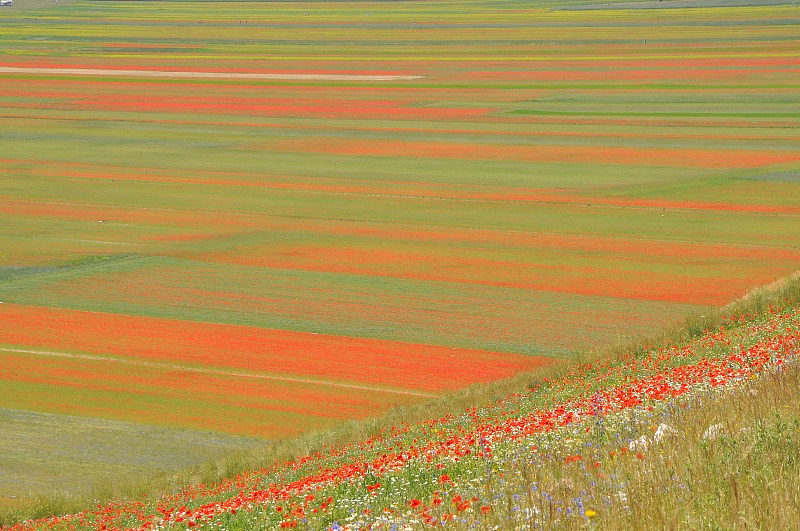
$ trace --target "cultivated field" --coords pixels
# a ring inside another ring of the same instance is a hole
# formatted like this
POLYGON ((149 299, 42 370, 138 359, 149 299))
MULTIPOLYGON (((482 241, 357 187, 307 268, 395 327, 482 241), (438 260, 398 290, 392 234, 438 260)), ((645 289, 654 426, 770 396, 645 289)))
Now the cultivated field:
MULTIPOLYGON (((505 378, 673 323, 690 313, 725 304, 753 287, 793 272, 800 260, 800 12, 792 4, 689 8, 627 5, 585 10, 580 3, 479 2, 274 3, 242 2, 76 2, 27 4, 22 0, 0 11, 0 409, 12 419, 8 432, 42 442, 48 423, 96 422, 95 435, 116 425, 161 441, 158 452, 196 462, 259 439, 284 438, 430 399, 473 384, 505 378), (179 435, 204 431, 185 451, 179 435)), ((58 476, 26 480, 27 465, 55 469, 57 454, 18 451, 17 435, 0 439, 0 507, 55 489, 73 494, 117 474, 125 462, 88 451, 68 485, 58 476)), ((147 470, 164 469, 167 459, 142 465, 147 470)))

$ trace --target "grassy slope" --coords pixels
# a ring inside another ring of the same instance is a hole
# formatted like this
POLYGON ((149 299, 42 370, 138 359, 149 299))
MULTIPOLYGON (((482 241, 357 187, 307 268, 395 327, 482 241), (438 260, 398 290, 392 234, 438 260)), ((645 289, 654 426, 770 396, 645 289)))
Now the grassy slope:
POLYGON ((796 481, 800 468, 797 457, 800 450, 800 416, 798 410, 800 371, 796 363, 786 370, 760 378, 740 388, 670 405, 634 419, 624 419, 629 437, 652 437, 657 428, 666 423, 676 434, 641 452, 634 450, 624 457, 620 448, 601 440, 596 447, 582 451, 582 465, 564 464, 564 456, 536 462, 530 470, 519 469, 519 463, 500 464, 496 472, 506 476, 482 493, 485 500, 497 500, 491 517, 468 514, 452 527, 458 529, 509 527, 511 521, 523 526, 534 523, 555 529, 587 528, 592 529, 731 529, 735 528, 794 529, 799 525, 800 493, 796 481), (598 464, 601 471, 588 472, 598 464), (720 434, 710 437, 710 429, 720 434), (621 456, 609 458, 614 452, 621 456))

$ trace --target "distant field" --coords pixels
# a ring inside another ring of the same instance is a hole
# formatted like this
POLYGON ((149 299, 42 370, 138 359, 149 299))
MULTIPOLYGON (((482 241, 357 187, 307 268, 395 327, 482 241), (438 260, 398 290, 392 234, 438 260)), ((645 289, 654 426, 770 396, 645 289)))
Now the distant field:
MULTIPOLYGON (((12 433, 28 433, 24 419, 46 414, 166 430, 189 429, 224 433, 232 447, 243 443, 239 435, 272 440, 370 415, 476 383, 503 378, 674 322, 688 313, 719 305, 797 269, 800 257, 800 12, 789 4, 690 8, 626 5, 624 9, 583 9, 584 2, 542 4, 470 2, 281 3, 237 2, 28 2, 0 12, 0 407, 15 418, 12 433)), ((11 468, 0 445, 0 494, 19 499, 49 488, 46 480, 23 484, 24 463, 11 468)), ((110 468, 97 456, 82 486, 108 476, 110 468)))

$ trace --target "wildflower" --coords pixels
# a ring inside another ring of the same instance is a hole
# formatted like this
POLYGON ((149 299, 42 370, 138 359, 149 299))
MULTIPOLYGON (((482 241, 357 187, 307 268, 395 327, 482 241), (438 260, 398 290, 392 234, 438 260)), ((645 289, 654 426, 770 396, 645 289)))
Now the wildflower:
POLYGON ((658 427, 654 434, 652 439, 654 444, 657 444, 661 442, 661 440, 669 436, 676 435, 678 431, 667 424, 663 423, 658 426, 658 427))
POLYGON ((491 512, 491 506, 487 505, 485 505, 481 507, 481 513, 485 515, 491 512))
POLYGON ((716 439, 723 434, 724 428, 723 424, 714 424, 707 428, 702 436, 703 440, 712 441, 716 439))
POLYGON ((638 450, 642 451, 646 451, 650 443, 649 439, 643 435, 638 439, 634 440, 629 443, 629 448, 631 451, 638 450))
POLYGON ((593 518, 597 515, 596 511, 589 509, 584 513, 587 518, 593 518))
POLYGON ((420 500, 416 499, 412 499, 409 504, 413 510, 414 509, 419 508, 422 503, 420 500))

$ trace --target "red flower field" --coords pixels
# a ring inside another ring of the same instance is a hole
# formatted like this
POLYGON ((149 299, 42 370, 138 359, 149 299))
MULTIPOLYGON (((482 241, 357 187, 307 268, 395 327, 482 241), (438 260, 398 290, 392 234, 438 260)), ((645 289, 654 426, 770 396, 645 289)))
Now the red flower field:
MULTIPOLYGON (((206 431, 210 454, 184 452, 189 465, 218 459, 221 451, 336 429, 380 414, 485 389, 484 384, 568 364, 602 348, 674 325, 689 315, 707 315, 752 290, 793 273, 800 259, 800 133, 797 12, 789 5, 666 7, 655 2, 594 6, 477 2, 373 3, 207 2, 30 2, 4 9, 0 71, 0 421, 8 426, 0 453, 0 517, 57 491, 71 501, 125 476, 173 473, 186 441, 206 431), (89 440, 91 434, 145 434, 129 438, 166 449, 143 458, 89 440)), ((401 426, 375 440, 211 486, 192 487, 155 507, 150 501, 104 507, 68 521, 120 527, 226 525, 244 509, 246 524, 292 527, 315 513, 350 518, 336 487, 386 501, 372 507, 359 498, 351 513, 375 520, 394 513, 418 519, 479 513, 488 520, 503 514, 499 505, 475 492, 430 489, 392 495, 387 473, 457 478, 450 465, 495 454, 501 433, 518 442, 647 403, 677 399, 787 361, 794 340, 776 328, 769 356, 757 349, 738 361, 739 352, 658 352, 645 368, 630 359, 607 375, 595 366, 548 388, 551 399, 510 397, 505 406, 421 425, 401 426), (579 394, 599 378, 594 403, 579 394)), ((572 448, 557 457, 564 466, 590 465, 587 453, 572 448)))

